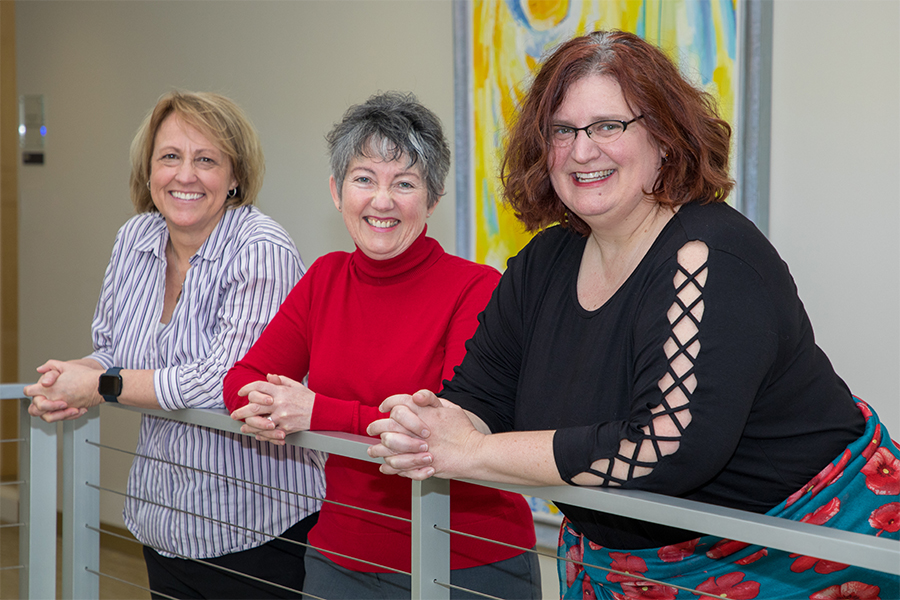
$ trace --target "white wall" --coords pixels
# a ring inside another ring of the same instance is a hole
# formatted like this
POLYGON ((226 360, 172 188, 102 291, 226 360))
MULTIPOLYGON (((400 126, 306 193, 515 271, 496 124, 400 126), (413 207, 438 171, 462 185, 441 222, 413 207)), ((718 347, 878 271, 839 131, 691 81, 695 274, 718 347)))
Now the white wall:
POLYGON ((896 439, 900 434, 900 185, 900 1, 777 1, 774 6, 772 149, 770 237, 790 267, 815 329, 817 340, 853 392, 876 408, 896 439))
MULTIPOLYGON (((127 195, 128 147, 134 131, 160 94, 172 88, 223 92, 243 105, 261 133, 269 167, 260 205, 290 231, 307 263, 329 250, 353 248, 328 193, 324 135, 346 108, 379 90, 410 89, 441 117, 453 137, 452 9, 450 1, 162 2, 133 1, 81 2, 18 1, 16 8, 19 93, 46 95, 47 165, 20 169, 20 380, 33 380, 35 367, 48 357, 73 358, 90 352, 89 324, 116 229, 133 213, 127 195)), ((900 434, 900 328, 898 322, 900 271, 898 179, 900 168, 899 4, 895 0, 807 2, 779 0, 775 7, 771 237, 794 274, 822 345, 853 390, 887 416, 896 436, 900 434)), ((448 195, 430 221, 430 230, 450 251, 454 251, 454 192, 451 180, 448 195)), ((135 421, 125 416, 103 428, 104 442, 133 448, 135 421)), ((119 503, 106 498, 103 519, 118 523, 119 503)), ((113 481, 122 482, 124 466, 103 471, 113 481)))
MULTIPOLYGON (((173 2, 138 1, 17 2, 18 94, 44 94, 48 129, 45 165, 20 168, 20 380, 34 381, 34 368, 50 357, 69 359, 89 354, 91 318, 116 230, 134 212, 128 197, 128 148, 137 127, 161 94, 173 88, 221 92, 241 104, 259 130, 267 160, 267 174, 259 205, 291 233, 307 265, 326 251, 354 248, 328 191, 328 167, 324 135, 351 104, 360 102, 379 90, 411 90, 442 119, 452 144, 453 76, 452 4, 448 1, 173 2)), ((450 177, 447 195, 429 221, 429 232, 451 252, 455 250, 454 188, 450 177)), ((119 414, 103 426, 103 443, 133 449, 137 435, 136 418, 128 414, 119 414)), ((121 468, 104 469, 104 485, 120 488, 130 461, 103 456, 121 468)), ((121 501, 104 493, 103 519, 120 524, 121 501)))

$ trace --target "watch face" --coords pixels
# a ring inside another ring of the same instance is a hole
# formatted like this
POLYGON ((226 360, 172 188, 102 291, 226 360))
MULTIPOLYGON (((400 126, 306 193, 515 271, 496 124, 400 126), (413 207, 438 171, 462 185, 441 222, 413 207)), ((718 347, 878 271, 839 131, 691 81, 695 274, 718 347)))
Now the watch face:
POLYGON ((102 374, 99 379, 99 383, 98 390, 101 395, 115 396, 115 397, 119 396, 122 390, 122 379, 120 375, 116 375, 102 374))

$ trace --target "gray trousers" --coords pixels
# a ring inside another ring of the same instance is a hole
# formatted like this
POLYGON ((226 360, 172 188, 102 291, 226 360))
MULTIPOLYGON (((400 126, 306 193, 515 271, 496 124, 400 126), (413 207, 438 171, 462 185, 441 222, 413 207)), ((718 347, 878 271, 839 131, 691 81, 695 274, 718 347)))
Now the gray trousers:
MULTIPOLYGON (((341 567, 312 548, 307 548, 304 560, 306 575, 303 591, 328 600, 389 599, 411 599, 411 577, 397 573, 374 573, 353 571, 341 567)), ((527 552, 510 559, 477 567, 451 570, 450 584, 508 600, 541 600, 541 586, 539 562, 536 554, 527 552)), ((482 596, 451 588, 450 599, 482 599, 482 596)))

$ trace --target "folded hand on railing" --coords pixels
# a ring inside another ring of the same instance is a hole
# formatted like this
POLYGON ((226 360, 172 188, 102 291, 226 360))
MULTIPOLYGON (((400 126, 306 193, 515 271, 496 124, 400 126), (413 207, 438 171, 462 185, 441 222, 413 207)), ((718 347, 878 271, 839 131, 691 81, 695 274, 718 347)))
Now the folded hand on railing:
POLYGON ((100 365, 89 359, 83 359, 75 361, 50 360, 36 369, 41 375, 38 382, 24 387, 24 393, 33 399, 28 409, 30 415, 41 418, 47 422, 74 419, 86 413, 87 409, 102 403, 102 398, 98 392, 98 379, 103 370, 100 365))
POLYGON ((255 381, 244 386, 237 394, 247 397, 249 403, 231 413, 232 419, 245 422, 240 429, 244 433, 254 435, 258 441, 266 441, 279 445, 284 445, 285 435, 310 429, 311 415, 315 394, 304 385, 285 376, 267 374, 267 381, 255 381))
POLYGON ((380 437, 381 443, 372 446, 367 450, 370 456, 383 458, 385 462, 380 468, 382 473, 399 475, 418 480, 434 476, 442 478, 466 477, 468 460, 484 435, 475 426, 468 413, 452 403, 437 397, 429 390, 421 390, 413 395, 402 394, 391 396, 382 403, 379 410, 390 413, 390 418, 375 421, 368 426, 367 433, 374 437, 380 437))

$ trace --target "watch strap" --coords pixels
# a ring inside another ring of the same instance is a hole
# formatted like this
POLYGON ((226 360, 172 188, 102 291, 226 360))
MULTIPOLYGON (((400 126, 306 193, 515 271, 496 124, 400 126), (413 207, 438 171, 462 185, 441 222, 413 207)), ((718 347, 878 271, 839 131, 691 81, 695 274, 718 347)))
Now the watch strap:
MULTIPOLYGON (((119 384, 118 393, 114 394, 101 394, 106 402, 118 403, 118 396, 121 392, 122 384, 122 379, 120 373, 123 367, 111 367, 100 377, 113 377, 118 378, 119 384)), ((100 386, 100 391, 102 392, 104 386, 100 386)))

